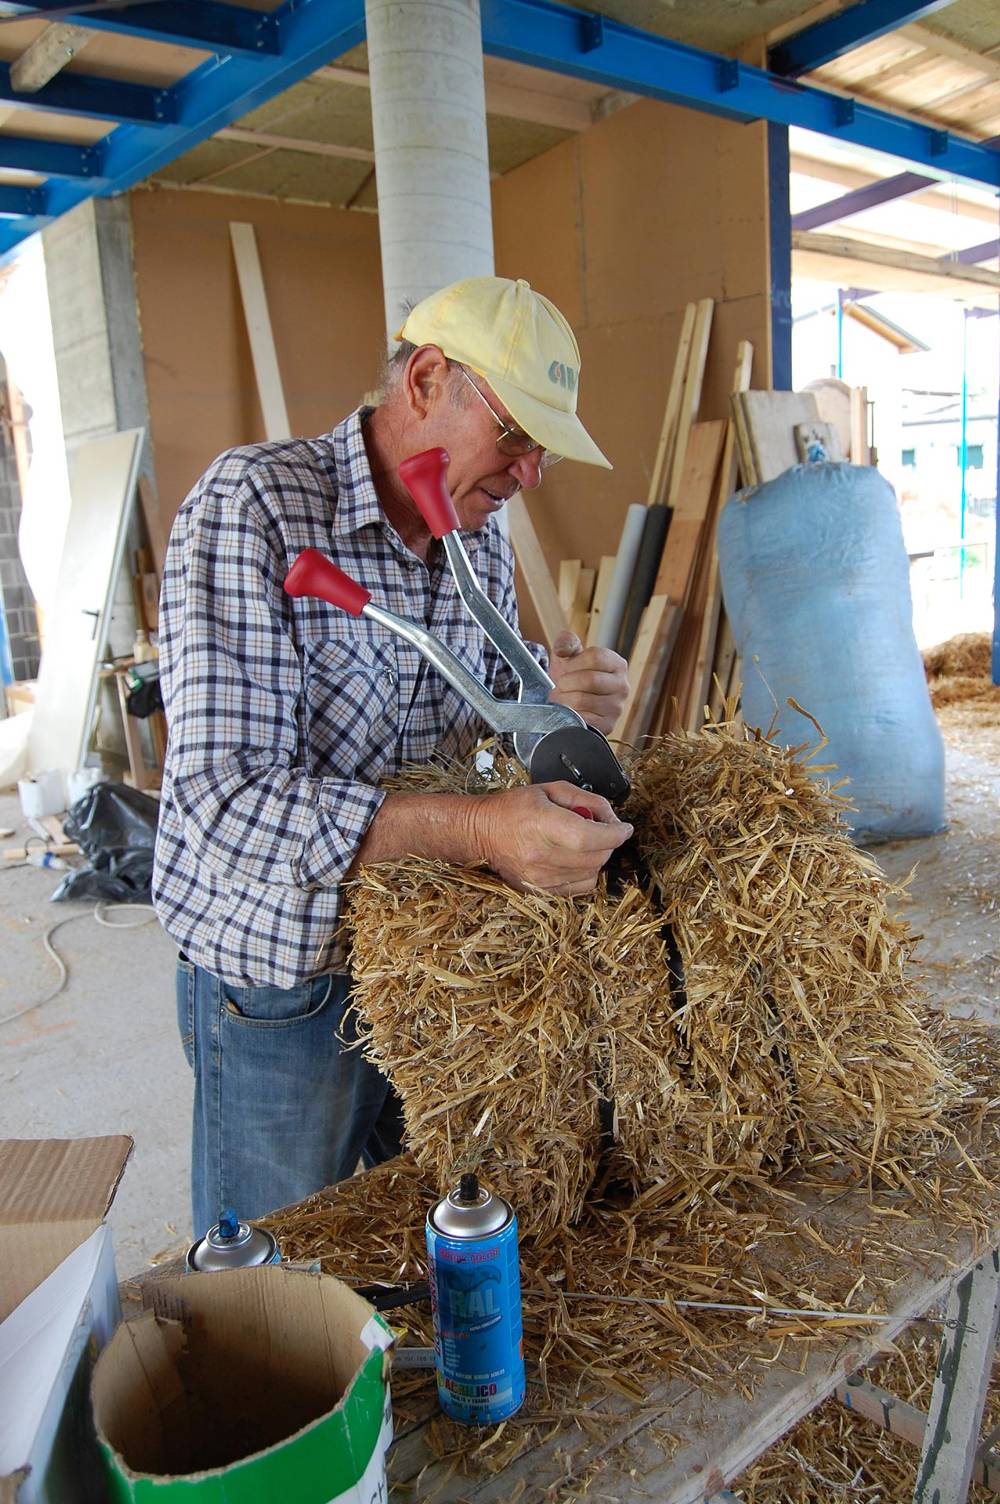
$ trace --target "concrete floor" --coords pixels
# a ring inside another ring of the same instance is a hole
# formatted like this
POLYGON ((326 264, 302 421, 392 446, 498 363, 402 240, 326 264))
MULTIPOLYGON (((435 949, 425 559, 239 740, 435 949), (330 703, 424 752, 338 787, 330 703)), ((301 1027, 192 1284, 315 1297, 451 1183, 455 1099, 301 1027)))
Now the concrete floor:
MULTIPOLYGON (((95 923, 93 903, 50 904, 58 875, 35 867, 0 868, 0 932, 3 936, 0 1017, 49 992, 59 976, 41 943, 50 926, 66 919, 52 940, 70 970, 67 985, 56 999, 16 1022, 0 1026, 0 1137, 78 1136, 111 1133, 130 1133, 136 1146, 111 1212, 120 1276, 138 1273, 157 1252, 182 1246, 190 1237, 187 1166, 192 1085, 176 1032, 173 987, 174 947, 155 922, 117 933, 95 923)), ((878 847, 874 854, 891 877, 902 878, 917 864, 906 914, 913 928, 925 936, 920 955, 931 991, 943 1006, 1000 1020, 1000 737, 960 723, 947 726, 950 828, 939 837, 878 847)), ((0 845, 19 844, 27 833, 16 797, 0 793, 0 824, 18 832, 0 845)), ((122 921, 143 917, 123 912, 122 921)))
MULTIPOLYGON (((18 1020, 0 1026, 0 1137, 71 1137, 125 1133, 135 1138, 135 1149, 119 1187, 110 1217, 120 1277, 139 1272, 158 1251, 185 1243, 190 1237, 188 1162, 192 1083, 176 1030, 173 980, 176 949, 154 920, 138 928, 114 931, 94 921, 95 902, 49 902, 62 874, 30 866, 14 867, 0 865, 0 1018, 48 994, 59 980, 59 971, 44 949, 43 938, 52 925, 60 924, 50 940, 69 970, 65 988, 55 999, 18 1020)), ((20 845, 34 832, 24 823, 16 794, 0 793, 0 826, 16 830, 0 846, 20 845)), ((118 911, 110 919, 127 923, 144 918, 141 912, 118 911)))

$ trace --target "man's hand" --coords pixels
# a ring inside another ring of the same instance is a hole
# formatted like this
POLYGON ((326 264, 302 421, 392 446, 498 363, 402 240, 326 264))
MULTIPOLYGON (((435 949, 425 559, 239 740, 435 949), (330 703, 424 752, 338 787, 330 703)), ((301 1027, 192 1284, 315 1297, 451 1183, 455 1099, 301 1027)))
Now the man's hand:
POLYGON ((480 846, 479 857, 510 885, 518 889, 534 887, 556 894, 571 896, 591 892, 608 857, 632 835, 633 826, 618 820, 607 799, 581 790, 567 781, 515 788, 468 801, 475 808, 474 832, 480 846), (587 809, 591 818, 574 813, 574 809, 587 809))
POLYGON ((610 648, 584 647, 576 634, 566 631, 559 634, 553 643, 549 671, 555 686, 548 699, 568 706, 576 711, 592 726, 607 735, 613 731, 625 702, 628 691, 627 662, 610 648))

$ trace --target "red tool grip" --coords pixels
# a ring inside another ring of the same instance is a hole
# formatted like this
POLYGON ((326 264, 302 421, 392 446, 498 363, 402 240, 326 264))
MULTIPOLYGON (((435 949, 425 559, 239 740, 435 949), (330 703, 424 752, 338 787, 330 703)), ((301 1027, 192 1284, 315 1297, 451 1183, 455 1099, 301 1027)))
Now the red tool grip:
POLYGON ((355 616, 360 616, 371 598, 371 593, 352 579, 317 549, 308 548, 300 553, 285 578, 283 588, 291 596, 315 596, 355 616))
POLYGON ((595 820, 597 816, 589 808, 580 806, 571 807, 573 813, 584 819, 595 820))
POLYGON ((445 449, 436 447, 409 457, 400 464, 398 473, 434 537, 439 539, 460 528, 460 522, 445 480, 450 457, 445 449))

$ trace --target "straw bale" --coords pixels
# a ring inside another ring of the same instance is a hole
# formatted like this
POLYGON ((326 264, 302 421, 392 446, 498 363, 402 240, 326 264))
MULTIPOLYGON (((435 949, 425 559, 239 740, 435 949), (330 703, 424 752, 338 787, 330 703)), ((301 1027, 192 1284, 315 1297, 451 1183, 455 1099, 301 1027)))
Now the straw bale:
POLYGON ((973 679, 988 680, 991 674, 992 641, 987 633, 965 633, 957 635, 942 643, 925 650, 922 655, 926 675, 929 680, 959 676, 973 679))
MULTIPOLYGON (((368 1052, 403 1097, 408 1148, 440 1188, 472 1166, 515 1203, 529 1228, 552 1230, 580 1220, 588 1197, 610 1185, 635 1197, 644 1218, 670 1221, 798 1166, 825 1164, 831 1173, 880 1174, 908 1184, 922 1155, 935 1153, 943 1115, 956 1098, 956 1083, 914 1008, 915 984, 909 965, 913 939, 888 905, 901 895, 845 833, 841 799, 805 763, 756 734, 728 722, 662 738, 635 757, 629 813, 637 831, 632 850, 593 894, 577 900, 514 892, 489 873, 415 859, 366 868, 352 887, 348 914, 359 1028, 368 1052), (613 1102, 613 1151, 602 1137, 602 1098, 613 1102)), ((480 776, 460 767, 431 774, 438 787, 483 787, 480 776)), ((507 764, 493 780, 499 787, 520 774, 507 764)))
POLYGON ((957 722, 958 728, 967 723, 992 727, 1000 723, 1000 686, 992 684, 992 639, 985 633, 975 634, 961 634, 938 646, 925 651, 923 658, 932 703, 940 718, 944 729, 951 729, 957 722))
POLYGON ((667 1092, 672 1080, 646 1045, 641 1075, 608 1038, 607 1019, 627 977, 629 1011, 645 1020, 661 1010, 665 971, 658 919, 640 891, 631 885, 615 903, 603 892, 582 905, 539 893, 517 894, 488 872, 456 869, 440 862, 415 859, 368 869, 352 895, 350 919, 359 1027, 368 1054, 391 1080, 403 1099, 408 1148, 441 1188, 452 1184, 461 1170, 488 1166, 483 1175, 539 1226, 558 1226, 578 1218, 599 1163, 601 1074, 609 1073, 624 1115, 659 1073, 667 1092))
POLYGON ((901 896, 870 857, 853 847, 842 819, 843 801, 801 760, 753 733, 708 725, 695 736, 675 735, 651 747, 636 763, 630 810, 656 902, 673 932, 683 968, 686 999, 674 1019, 689 1054, 683 1082, 696 1096, 685 1116, 686 1148, 704 1167, 732 1165, 723 1185, 750 1174, 756 1161, 772 1171, 822 1158, 893 1174, 893 1159, 939 1129, 941 1113, 955 1100, 956 1086, 914 1008, 917 987, 909 965, 914 939, 889 905, 901 896))

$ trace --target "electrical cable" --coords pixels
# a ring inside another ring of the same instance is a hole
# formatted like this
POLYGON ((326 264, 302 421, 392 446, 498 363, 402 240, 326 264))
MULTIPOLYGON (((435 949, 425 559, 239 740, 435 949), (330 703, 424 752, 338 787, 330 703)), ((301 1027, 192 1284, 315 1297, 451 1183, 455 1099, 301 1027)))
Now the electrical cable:
MULTIPOLYGON (((69 977, 69 970, 52 943, 52 936, 63 926, 81 918, 92 917, 98 924, 111 929, 131 929, 150 923, 156 917, 152 905, 143 903, 110 903, 101 901, 97 903, 92 911, 68 915, 52 924, 42 937, 42 944, 45 951, 55 964, 59 972, 59 980, 56 986, 46 995, 21 1008, 0 1016, 0 1027, 21 1019, 47 1005, 63 992, 69 977), (121 909, 147 911, 147 917, 122 923, 109 919, 106 915, 121 909)), ((27 865, 26 862, 12 865, 27 865)))

